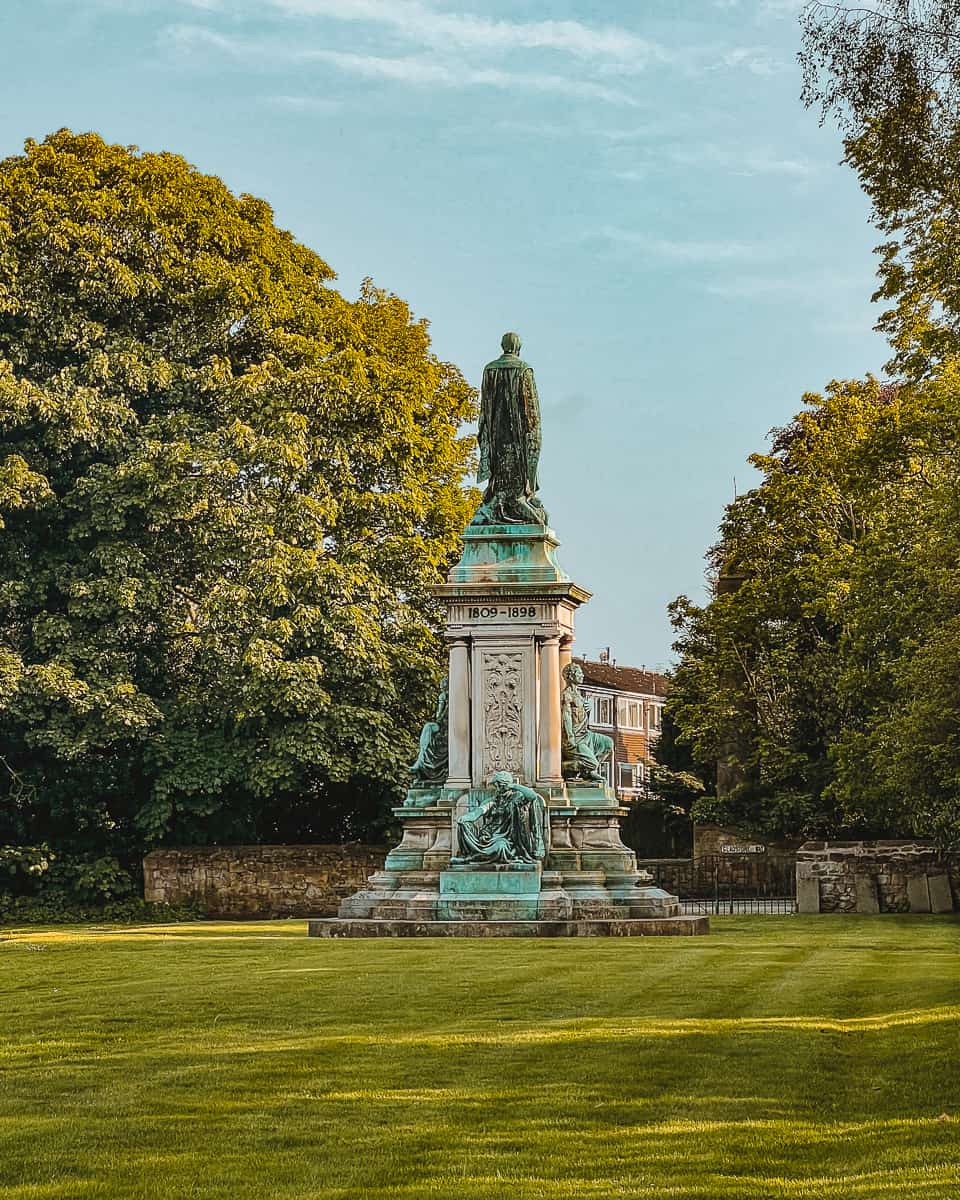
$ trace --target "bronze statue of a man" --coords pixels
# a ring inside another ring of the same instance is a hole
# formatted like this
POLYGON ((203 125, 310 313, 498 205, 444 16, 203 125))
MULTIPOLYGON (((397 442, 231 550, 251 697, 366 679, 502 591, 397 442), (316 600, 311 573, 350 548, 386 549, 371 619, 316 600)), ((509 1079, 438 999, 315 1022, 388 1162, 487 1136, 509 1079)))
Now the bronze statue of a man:
POLYGON ((478 437, 480 455, 477 483, 487 482, 482 502, 473 520, 474 525, 507 524, 547 524, 547 515, 538 495, 538 469, 541 444, 541 424, 538 398, 533 368, 519 357, 520 337, 509 331, 501 340, 503 354, 484 367, 478 437))

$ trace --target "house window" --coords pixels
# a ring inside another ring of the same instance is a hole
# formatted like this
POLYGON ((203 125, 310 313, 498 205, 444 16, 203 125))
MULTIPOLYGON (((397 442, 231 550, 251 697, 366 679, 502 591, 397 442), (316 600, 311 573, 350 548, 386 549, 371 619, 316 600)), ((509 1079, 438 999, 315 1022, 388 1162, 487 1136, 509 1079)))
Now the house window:
POLYGON ((662 706, 658 705, 651 705, 649 708, 649 713, 650 729, 654 731, 660 731, 661 727, 661 722, 662 706))
POLYGON ((640 775, 640 764, 628 763, 618 763, 618 790, 635 790, 642 785, 642 779, 640 775))
POLYGON ((605 726, 613 726, 613 697, 596 694, 592 697, 593 707, 593 724, 605 726))
POLYGON ((643 706, 641 701, 618 697, 618 723, 621 728, 635 730, 643 730, 643 706))
POLYGON ((605 786, 612 787, 612 762, 608 759, 599 763, 599 770, 604 782, 605 786))

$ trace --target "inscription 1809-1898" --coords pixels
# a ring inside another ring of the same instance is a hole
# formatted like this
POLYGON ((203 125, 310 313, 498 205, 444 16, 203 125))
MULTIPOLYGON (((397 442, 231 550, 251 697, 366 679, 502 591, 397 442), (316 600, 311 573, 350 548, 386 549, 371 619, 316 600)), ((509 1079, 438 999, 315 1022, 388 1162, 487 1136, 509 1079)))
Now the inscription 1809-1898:
POLYGON ((501 607, 487 606, 485 607, 472 607, 468 609, 468 615, 470 619, 498 619, 536 618, 538 614, 537 606, 507 606, 501 607))

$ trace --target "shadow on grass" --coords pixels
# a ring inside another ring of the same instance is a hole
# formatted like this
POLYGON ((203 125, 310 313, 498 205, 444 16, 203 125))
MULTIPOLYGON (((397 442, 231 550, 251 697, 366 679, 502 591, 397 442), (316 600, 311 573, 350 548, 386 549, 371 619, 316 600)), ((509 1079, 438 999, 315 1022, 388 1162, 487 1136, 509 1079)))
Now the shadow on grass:
POLYGON ((773 925, 750 931, 750 954, 738 954, 736 937, 690 947, 487 946, 435 944, 317 948, 299 934, 240 926, 42 934, 43 954, 0 950, 5 986, 0 1018, 0 1200, 567 1200, 826 1200, 960 1197, 960 1142, 955 1095, 960 971, 939 927, 882 927, 867 947, 852 952, 831 926, 783 926, 794 944, 785 947, 773 925))

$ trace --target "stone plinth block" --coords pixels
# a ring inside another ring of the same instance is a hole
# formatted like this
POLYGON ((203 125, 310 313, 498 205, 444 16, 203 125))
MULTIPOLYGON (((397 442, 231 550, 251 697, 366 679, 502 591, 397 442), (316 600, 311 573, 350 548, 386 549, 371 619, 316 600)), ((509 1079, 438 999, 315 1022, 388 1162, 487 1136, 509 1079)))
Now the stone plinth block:
POLYGON ((493 525, 467 529, 464 534, 464 549, 459 563, 449 572, 448 581, 452 584, 523 584, 553 582, 566 582, 569 578, 556 561, 556 552, 559 542, 553 531, 543 526, 532 525, 493 525))
POLYGON ((450 835, 451 809, 447 806, 418 807, 405 805, 392 811, 403 824, 403 839, 387 856, 385 866, 388 871, 405 871, 429 869, 445 865, 450 855, 450 835))
POLYGON ((492 897, 526 895, 539 896, 541 871, 539 864, 521 867, 510 865, 502 867, 476 866, 466 865, 453 865, 440 873, 440 896, 488 896, 492 897))
POLYGON ((489 895, 442 895, 435 908, 436 920, 444 921, 474 922, 478 920, 489 921, 521 921, 536 920, 541 917, 541 901, 539 893, 497 897, 489 895))
POLYGON ((502 867, 464 865, 452 865, 440 874, 440 894, 435 913, 439 920, 532 920, 540 917, 540 893, 541 871, 539 864, 528 866, 506 865, 502 867))
POLYGON ((566 920, 437 920, 429 921, 321 919, 309 921, 309 936, 321 938, 362 938, 383 937, 404 938, 427 937, 629 937, 656 936, 693 936, 709 934, 709 918, 705 916, 680 916, 658 919, 566 920))
POLYGON ((434 786, 416 786, 408 788, 404 803, 404 807, 423 808, 435 807, 441 800, 443 795, 443 788, 439 785, 434 786))
POLYGON ((594 784, 571 782, 566 785, 567 804, 575 810, 597 808, 602 809, 613 808, 622 814, 623 811, 615 794, 611 789, 601 784, 594 784))
POLYGON ((671 917, 680 915, 680 905, 677 897, 658 887, 650 886, 635 887, 631 892, 624 892, 621 898, 621 903, 628 903, 631 917, 671 917))

